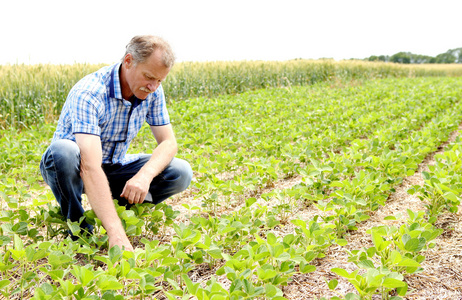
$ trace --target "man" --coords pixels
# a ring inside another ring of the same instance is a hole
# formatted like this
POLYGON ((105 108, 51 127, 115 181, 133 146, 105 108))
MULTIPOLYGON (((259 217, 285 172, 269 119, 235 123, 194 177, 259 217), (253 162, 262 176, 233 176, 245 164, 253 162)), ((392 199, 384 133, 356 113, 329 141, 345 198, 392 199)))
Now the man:
MULTIPOLYGON (((117 199, 121 205, 131 205, 145 202, 159 203, 171 196, 184 190, 189 186, 192 178, 191 166, 185 161, 174 157, 177 151, 177 143, 170 123, 161 82, 166 78, 174 63, 174 56, 170 47, 163 39, 153 36, 136 36, 129 43, 121 63, 105 67, 81 79, 71 90, 63 107, 51 144, 43 155, 40 165, 42 176, 51 188, 61 208, 62 214, 72 221, 79 221, 84 212, 81 203, 81 194, 85 192, 91 206, 107 232, 110 248, 116 245, 127 250, 133 251, 133 247, 127 237, 113 203, 113 198, 117 199), (127 155, 127 150, 132 139, 136 136, 144 121, 148 123, 158 144, 151 154, 127 155)), ((92 227, 84 221, 81 226, 91 231, 92 227)))

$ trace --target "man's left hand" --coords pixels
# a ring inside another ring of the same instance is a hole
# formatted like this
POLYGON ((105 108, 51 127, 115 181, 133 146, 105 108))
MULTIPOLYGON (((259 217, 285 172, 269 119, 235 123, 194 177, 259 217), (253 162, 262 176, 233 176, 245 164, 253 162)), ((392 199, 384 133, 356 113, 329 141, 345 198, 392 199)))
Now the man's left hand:
POLYGON ((122 192, 120 196, 128 200, 129 204, 136 204, 143 203, 148 192, 149 191, 150 181, 143 177, 138 174, 134 176, 134 177, 127 181, 122 192))

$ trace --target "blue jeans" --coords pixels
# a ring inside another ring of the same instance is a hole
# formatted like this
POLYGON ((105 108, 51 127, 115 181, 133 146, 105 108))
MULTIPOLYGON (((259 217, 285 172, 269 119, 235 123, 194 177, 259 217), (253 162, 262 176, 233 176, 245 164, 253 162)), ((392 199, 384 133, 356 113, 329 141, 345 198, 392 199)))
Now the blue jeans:
MULTIPOLYGON (((77 144, 70 140, 63 139, 52 142, 43 155, 40 164, 40 170, 45 182, 49 185, 61 208, 61 211, 64 216, 72 221, 79 222, 84 212, 81 202, 84 191, 83 181, 80 176, 80 150, 77 144)), ((189 185, 191 181, 193 173, 189 163, 181 159, 173 158, 170 164, 156 177, 152 180, 145 202, 157 204, 163 201, 169 197, 185 190, 189 185)), ((106 174, 113 197, 118 200, 119 205, 130 206, 127 200, 119 197, 127 181, 133 177, 144 165, 149 160, 151 155, 141 155, 140 159, 127 165, 113 164, 103 164, 103 169, 106 174)), ((80 227, 89 229, 91 231, 92 227, 83 221, 80 227)))

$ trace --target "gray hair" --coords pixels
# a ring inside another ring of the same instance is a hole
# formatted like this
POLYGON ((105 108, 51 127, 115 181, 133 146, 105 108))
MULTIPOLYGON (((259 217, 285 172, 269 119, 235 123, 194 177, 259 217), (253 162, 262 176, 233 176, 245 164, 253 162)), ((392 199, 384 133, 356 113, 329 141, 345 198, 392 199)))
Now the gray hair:
POLYGON ((132 38, 130 42, 126 45, 126 51, 124 57, 128 54, 131 54, 134 60, 135 64, 145 62, 147 59, 155 50, 160 49, 162 52, 162 61, 164 65, 168 68, 173 67, 175 60, 175 56, 172 50, 170 45, 163 39, 159 37, 150 35, 140 35, 132 38))

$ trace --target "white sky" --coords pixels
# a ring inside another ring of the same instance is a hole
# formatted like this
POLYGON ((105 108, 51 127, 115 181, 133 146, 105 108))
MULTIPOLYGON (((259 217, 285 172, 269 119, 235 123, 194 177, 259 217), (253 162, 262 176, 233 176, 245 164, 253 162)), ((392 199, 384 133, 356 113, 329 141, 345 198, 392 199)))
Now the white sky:
POLYGON ((284 60, 296 58, 315 58, 328 57, 336 59, 363 58, 373 55, 390 55, 402 51, 434 56, 450 49, 462 47, 462 32, 461 28, 462 0, 441 0, 435 1, 419 0, 278 0, 235 0, 231 1, 209 0, 125 0, 72 0, 0 0, 0 64, 28 63, 72 63, 77 62, 100 63, 114 63, 124 55, 125 46, 133 35, 148 34, 160 35, 170 42, 179 61, 250 60, 284 60))

